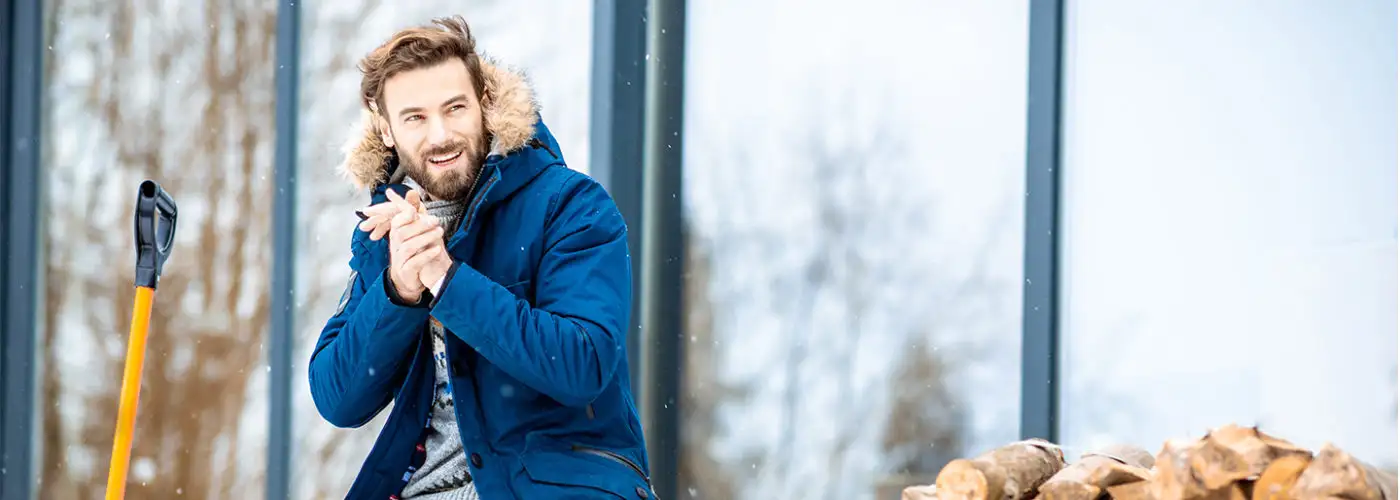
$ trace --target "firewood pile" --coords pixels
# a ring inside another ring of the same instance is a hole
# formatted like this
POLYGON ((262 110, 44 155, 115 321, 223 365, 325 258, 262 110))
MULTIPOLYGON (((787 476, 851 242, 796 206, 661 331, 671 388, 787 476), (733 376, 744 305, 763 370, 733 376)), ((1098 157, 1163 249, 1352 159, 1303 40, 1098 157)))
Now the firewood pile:
POLYGON ((1145 450, 1121 444, 1083 453, 1076 462, 1068 463, 1062 449, 1053 443, 1036 439, 1015 442, 969 458, 952 460, 940 471, 932 485, 913 486, 903 489, 902 500, 1309 500, 1314 499, 1397 500, 1397 476, 1360 461, 1329 443, 1314 452, 1253 428, 1229 425, 1212 430, 1198 439, 1166 441, 1155 457, 1145 450))

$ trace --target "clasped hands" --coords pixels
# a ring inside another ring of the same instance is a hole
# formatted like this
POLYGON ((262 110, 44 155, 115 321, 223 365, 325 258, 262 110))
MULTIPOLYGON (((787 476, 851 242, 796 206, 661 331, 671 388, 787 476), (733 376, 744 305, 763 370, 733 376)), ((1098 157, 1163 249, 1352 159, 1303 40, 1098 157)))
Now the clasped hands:
POLYGON ((376 241, 388 235, 390 261, 389 277, 400 298, 409 303, 419 302, 424 290, 431 289, 445 277, 453 262, 445 249, 444 230, 438 218, 428 214, 421 201, 421 196, 417 190, 409 191, 405 197, 392 190, 386 190, 388 201, 365 208, 360 212, 366 218, 359 225, 360 229, 371 233, 370 238, 376 241))

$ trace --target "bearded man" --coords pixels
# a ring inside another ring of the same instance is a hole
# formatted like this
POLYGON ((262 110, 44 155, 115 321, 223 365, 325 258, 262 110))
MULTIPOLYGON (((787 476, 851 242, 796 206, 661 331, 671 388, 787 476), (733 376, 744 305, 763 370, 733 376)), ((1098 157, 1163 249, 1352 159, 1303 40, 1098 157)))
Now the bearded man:
POLYGON ((394 402, 383 428, 350 489, 348 498, 438 500, 531 498, 653 498, 642 431, 627 374, 626 330, 629 323, 632 281, 625 223, 613 200, 598 182, 567 167, 560 147, 541 120, 534 93, 521 75, 479 56, 468 24, 458 16, 396 33, 361 60, 363 123, 348 149, 341 171, 371 198, 351 239, 350 279, 336 312, 325 324, 309 361, 309 387, 319 414, 333 425, 358 429, 394 402))

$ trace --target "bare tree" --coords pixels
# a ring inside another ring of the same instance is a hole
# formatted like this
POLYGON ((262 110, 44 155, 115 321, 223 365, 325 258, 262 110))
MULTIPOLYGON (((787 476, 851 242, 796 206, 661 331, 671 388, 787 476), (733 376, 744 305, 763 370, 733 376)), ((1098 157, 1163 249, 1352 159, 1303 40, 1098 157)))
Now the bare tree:
MULTIPOLYGON (((992 214, 980 240, 952 242, 939 226, 940 202, 915 154, 922 141, 901 125, 901 113, 883 93, 867 89, 862 92, 813 92, 822 109, 796 118, 789 126, 770 124, 774 137, 746 136, 704 148, 729 157, 690 173, 699 178, 699 196, 721 197, 689 201, 715 222, 704 224, 691 251, 707 256, 707 266, 690 268, 687 279, 708 298, 687 301, 710 319, 687 323, 694 339, 712 338, 713 350, 688 348, 688 370, 711 365, 712 389, 699 392, 688 386, 690 405, 704 405, 717 425, 685 440, 693 464, 712 459, 711 475, 732 478, 734 498, 856 498, 870 495, 879 473, 920 472, 964 451, 967 430, 965 394, 952 390, 963 361, 975 361, 987 341, 975 333, 1007 307, 1000 300, 1015 283, 995 278, 992 256, 1015 212, 1009 209, 992 214), (970 267, 952 268, 938 261, 950 248, 979 256, 970 267), (722 186, 705 193, 706 176, 722 186)), ((704 486, 703 477, 687 479, 704 486)))
POLYGON ((948 386, 951 363, 925 342, 913 344, 903 353, 899 370, 892 380, 891 392, 894 400, 889 413, 882 445, 888 461, 887 468, 898 478, 906 478, 889 485, 895 488, 916 484, 931 484, 936 473, 948 462, 962 455, 964 449, 963 432, 965 412, 948 386))
POLYGON ((717 339, 714 330, 714 313, 709 288, 711 268, 710 257, 701 246, 695 245, 690 237, 686 237, 687 245, 684 276, 685 330, 689 342, 685 349, 681 426, 682 452, 678 463, 679 487, 694 499, 735 499, 735 480, 723 464, 710 454, 708 448, 721 430, 714 411, 723 401, 744 396, 741 392, 719 378, 717 339))

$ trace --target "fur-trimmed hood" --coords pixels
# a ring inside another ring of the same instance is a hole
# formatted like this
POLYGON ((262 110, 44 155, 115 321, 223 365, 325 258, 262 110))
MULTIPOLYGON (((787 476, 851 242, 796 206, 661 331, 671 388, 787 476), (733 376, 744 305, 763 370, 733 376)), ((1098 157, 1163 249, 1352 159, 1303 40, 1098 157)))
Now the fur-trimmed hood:
MULTIPOLYGON (((504 66, 483 56, 481 62, 484 84, 484 96, 482 100, 483 122, 490 139, 490 154, 506 155, 521 149, 534 137, 540 106, 526 76, 521 72, 504 66)), ((359 121, 343 148, 344 158, 338 168, 342 176, 354 184, 357 189, 367 189, 387 181, 389 173, 384 166, 393 153, 383 142, 372 111, 362 108, 359 121)))

